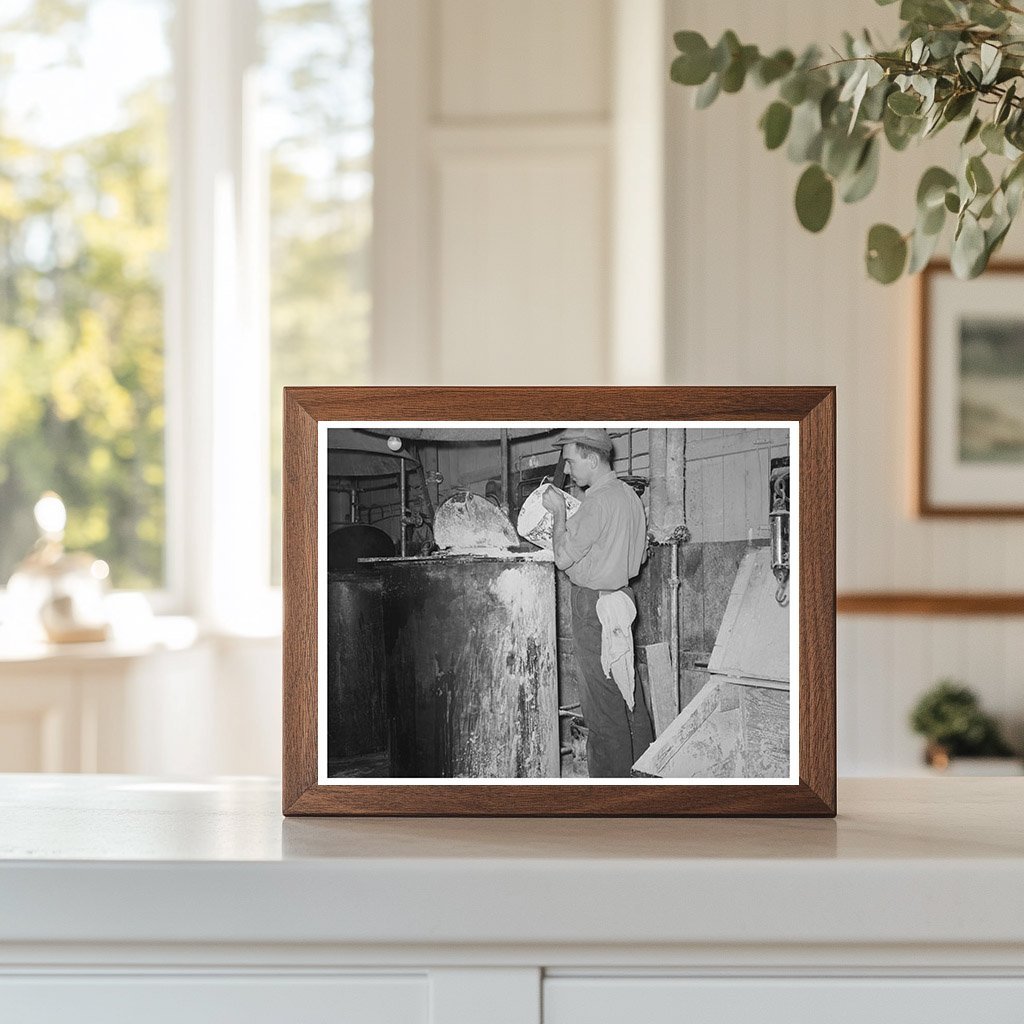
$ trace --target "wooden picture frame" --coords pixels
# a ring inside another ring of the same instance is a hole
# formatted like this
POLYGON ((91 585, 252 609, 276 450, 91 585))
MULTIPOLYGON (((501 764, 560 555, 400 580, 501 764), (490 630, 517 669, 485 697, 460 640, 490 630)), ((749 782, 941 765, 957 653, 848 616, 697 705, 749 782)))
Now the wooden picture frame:
POLYGON ((1016 363, 1024 346, 1024 320, 1019 297, 1024 281, 1024 262, 994 261, 977 280, 959 281, 946 261, 934 261, 919 274, 917 298, 918 319, 915 372, 917 399, 914 445, 913 510, 921 518, 998 518, 1024 516, 1024 441, 1020 398, 1006 396, 1007 389, 1024 394, 1024 369, 1010 378, 1002 367, 983 365, 997 358, 999 349, 1013 343, 1016 363))
POLYGON ((836 812, 835 627, 835 389, 830 387, 676 387, 508 388, 307 387, 284 389, 283 599, 284 627, 283 686, 283 812, 287 815, 410 816, 834 816, 836 812), (395 422, 594 424, 748 423, 788 425, 797 441, 799 508, 795 541, 799 554, 794 592, 798 700, 793 703, 792 774, 785 782, 698 785, 641 779, 571 785, 552 779, 536 785, 475 780, 473 785, 396 783, 326 784, 321 780, 318 693, 320 482, 318 458, 322 426, 395 422))

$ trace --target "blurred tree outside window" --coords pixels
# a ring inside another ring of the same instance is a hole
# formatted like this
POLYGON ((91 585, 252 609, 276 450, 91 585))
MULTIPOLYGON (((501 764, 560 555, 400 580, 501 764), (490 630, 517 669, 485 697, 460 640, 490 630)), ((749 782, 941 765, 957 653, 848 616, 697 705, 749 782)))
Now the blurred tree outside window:
POLYGON ((284 385, 336 385, 365 383, 368 376, 371 299, 370 254, 372 204, 373 68, 370 0, 262 0, 262 132, 269 163, 269 301, 271 472, 271 570, 274 584, 280 580, 281 438, 281 390, 284 385))
MULTIPOLYGON (((0 526, 0 588, 36 539, 31 509, 43 490, 58 490, 68 506, 67 547, 88 550, 110 563, 113 586, 153 590, 166 586, 165 432, 182 428, 165 420, 165 270, 171 263, 168 238, 170 176, 189 167, 187 150, 172 159, 169 147, 173 96, 175 0, 5 0, 0 7, 0 526)), ((287 384, 359 384, 368 376, 373 128, 371 0, 254 0, 262 49, 259 125, 266 162, 268 294, 251 297, 268 308, 270 465, 261 487, 270 482, 269 582, 280 582, 281 388, 287 384)), ((177 54, 187 72, 191 55, 177 54)), ((190 501, 186 478, 181 499, 190 501)))
POLYGON ((110 563, 112 584, 121 588, 160 588, 164 582, 165 522, 163 269, 167 251, 168 193, 168 120, 172 90, 171 0, 5 0, 0 10, 0 565, 0 587, 35 540, 32 506, 47 488, 60 492, 68 507, 67 547, 88 550, 110 563))

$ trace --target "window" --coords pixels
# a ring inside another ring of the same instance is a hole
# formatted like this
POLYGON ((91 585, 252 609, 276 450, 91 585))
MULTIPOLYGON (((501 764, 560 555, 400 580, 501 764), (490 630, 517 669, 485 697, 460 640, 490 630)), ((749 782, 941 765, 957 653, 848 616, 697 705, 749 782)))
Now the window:
POLYGON ((0 13, 0 522, 0 588, 36 538, 31 509, 43 490, 56 489, 68 505, 67 545, 106 559, 114 587, 171 591, 169 606, 238 628, 247 619, 267 623, 280 559, 280 390, 285 384, 365 382, 369 363, 372 117, 371 0, 10 0, 0 13))
POLYGON ((372 42, 370 0, 262 0, 262 134, 269 165, 269 340, 271 516, 271 564, 274 581, 278 582, 280 560, 281 454, 281 389, 284 385, 365 383, 368 375, 370 319, 370 255, 372 184, 372 42))
POLYGON ((36 540, 31 508, 44 490, 58 490, 69 508, 66 544, 106 559, 117 587, 156 589, 164 584, 165 521, 163 269, 168 242, 168 125, 171 85, 171 0, 84 0, 75 4, 30 0, 8 0, 0 17, 0 511, 0 586, 36 540))

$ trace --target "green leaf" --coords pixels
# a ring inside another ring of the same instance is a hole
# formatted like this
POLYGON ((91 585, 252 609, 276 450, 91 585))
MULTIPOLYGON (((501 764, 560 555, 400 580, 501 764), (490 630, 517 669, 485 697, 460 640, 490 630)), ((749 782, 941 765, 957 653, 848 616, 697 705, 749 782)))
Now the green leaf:
POLYGON ((763 87, 786 76, 792 69, 795 63, 795 57, 790 50, 780 49, 770 56, 764 57, 753 67, 753 76, 757 84, 763 87))
POLYGON ((1007 87, 996 108, 993 119, 996 124, 1000 124, 1006 121, 1012 110, 1012 102, 1016 94, 1016 83, 1014 82, 1007 87))
POLYGON ((913 40, 908 49, 908 53, 909 61, 916 65, 921 65, 925 63, 929 56, 929 51, 924 39, 925 38, 919 37, 913 40))
POLYGON ((744 46, 735 54, 731 63, 721 74, 721 89, 727 93, 735 93, 742 89, 747 73, 759 58, 759 52, 756 46, 744 46))
POLYGON ((868 89, 861 106, 860 117, 861 121, 877 122, 881 120, 885 111, 887 98, 895 90, 892 84, 888 79, 883 79, 868 89))
POLYGON ((965 92, 952 95, 945 103, 943 109, 943 116, 946 122, 950 122, 965 117, 972 109, 977 96, 972 92, 965 92))
POLYGON ((876 137, 872 137, 864 145, 852 177, 842 192, 842 200, 847 203, 855 203, 867 196, 875 186, 877 180, 879 168, 879 145, 876 137))
MULTIPOLYGON (((838 107, 840 90, 838 87, 833 87, 826 92, 819 102, 820 117, 822 125, 831 123, 838 107)), ((838 123, 838 118, 836 118, 836 123, 838 123)))
POLYGON ((891 147, 898 152, 904 150, 923 125, 923 118, 917 117, 900 117, 887 108, 883 115, 883 126, 886 139, 891 147))
POLYGON ((961 146, 966 146, 978 136, 984 123, 975 115, 972 119, 961 141, 961 146))
POLYGON ((976 63, 972 61, 969 67, 965 61, 962 53, 956 53, 954 56, 954 63, 965 88, 976 89, 980 88, 980 68, 976 63))
POLYGON ((849 102, 853 105, 848 129, 852 132, 857 120, 860 109, 868 90, 876 85, 882 80, 883 70, 876 61, 868 59, 858 63, 845 83, 839 97, 840 102, 849 102))
POLYGON ((785 79, 780 87, 779 94, 780 98, 795 108, 803 103, 807 95, 807 77, 805 73, 797 71, 792 73, 785 79))
POLYGON ((994 83, 1002 63, 1002 50, 991 42, 987 41, 980 46, 980 58, 983 75, 981 85, 986 86, 994 83))
POLYGON ((698 88, 694 98, 694 105, 696 109, 705 109, 711 105, 720 93, 720 76, 717 74, 712 74, 705 83, 698 88))
POLYGON ((774 101, 765 111, 759 124, 764 133, 766 149, 771 150, 779 148, 785 140, 788 133, 792 119, 792 108, 780 101, 774 101))
POLYGON ((967 180, 977 194, 987 195, 993 191, 994 183, 991 175, 980 156, 973 156, 968 161, 966 171, 967 180))
POLYGON ((941 235, 941 231, 929 233, 924 231, 920 225, 914 231, 911 241, 909 263, 906 271, 911 274, 916 274, 927 265, 934 253, 941 235))
POLYGON ((926 112, 930 110, 934 102, 936 86, 936 79, 932 77, 921 74, 916 74, 911 77, 911 87, 925 100, 921 112, 926 112))
POLYGON ((894 114, 902 116, 916 114, 920 107, 920 98, 914 94, 895 91, 888 98, 888 107, 894 114))
POLYGON ((948 212, 958 214, 960 209, 961 204, 958 194, 955 192, 947 192, 944 199, 944 205, 948 212))
POLYGON ((721 37, 711 53, 711 70, 720 74, 730 66, 735 56, 742 48, 738 38, 732 30, 726 30, 721 37))
POLYGON ((1007 211, 1011 219, 1015 218, 1020 208, 1022 197, 1024 197, 1024 156, 1022 156, 1004 173, 1002 181, 1002 188, 1007 201, 1007 211))
POLYGON ((710 51, 710 47, 703 35, 697 32, 688 30, 674 32, 673 39, 674 43, 677 49, 680 53, 687 54, 696 51, 710 51))
POLYGON ((980 135, 981 140, 988 152, 997 155, 1002 155, 1004 151, 1005 141, 1005 134, 1004 129, 999 125, 991 122, 984 125, 981 130, 980 135))
POLYGON ((939 130, 942 125, 943 119, 943 112, 941 106, 935 106, 928 117, 921 138, 925 138, 939 130))
POLYGON ((804 228, 812 232, 817 232, 823 229, 828 221, 832 210, 834 190, 832 182, 819 165, 811 164, 803 173, 798 182, 795 197, 795 205, 798 218, 804 228))
POLYGON ((956 184, 957 178, 944 168, 934 166, 927 169, 922 176, 919 183, 916 199, 919 210, 925 212, 943 204, 947 190, 956 184))
POLYGON ((999 31, 1007 26, 1008 20, 1005 14, 989 3, 981 2, 970 3, 969 17, 972 22, 999 31))
POLYGON ((1011 225, 1013 219, 1005 211, 994 219, 991 225, 985 232, 985 255, 984 266, 979 269, 979 273, 983 270, 992 254, 1000 248, 1011 225))
POLYGON ((694 86, 699 85, 706 81, 710 74, 710 59, 697 60, 685 55, 674 58, 670 67, 670 80, 685 86, 694 86))
POLYGON ((671 66, 670 76, 672 80, 684 85, 691 86, 699 85, 705 82, 711 73, 711 51, 704 37, 699 33, 691 31, 675 32, 674 41, 681 55, 674 59, 671 66))
POLYGON ((902 273, 907 260, 907 245, 905 240, 897 229, 887 224, 876 224, 869 230, 867 242, 866 265, 869 275, 875 280, 883 284, 888 284, 898 279, 902 273))
POLYGON ((922 22, 927 25, 940 26, 957 20, 957 12, 941 0, 903 0, 900 11, 901 20, 911 22, 922 22))
POLYGON ((969 211, 965 211, 953 243, 951 257, 951 265, 955 275, 963 280, 975 277, 984 267, 986 252, 985 234, 979 222, 969 211))
POLYGON ((838 179, 853 170, 862 153, 865 142, 863 131, 858 136, 850 137, 837 126, 824 129, 821 157, 821 164, 828 175, 838 179))
POLYGON ((926 235, 936 235, 940 234, 944 225, 947 211, 945 202, 926 210, 919 210, 917 230, 926 235))
POLYGON ((961 32, 954 30, 940 31, 930 33, 929 46, 933 60, 944 61, 951 57, 961 43, 961 32))
POLYGON ((813 101, 806 101, 794 110, 788 138, 787 155, 792 162, 797 163, 816 160, 820 157, 822 149, 822 126, 819 105, 813 101))

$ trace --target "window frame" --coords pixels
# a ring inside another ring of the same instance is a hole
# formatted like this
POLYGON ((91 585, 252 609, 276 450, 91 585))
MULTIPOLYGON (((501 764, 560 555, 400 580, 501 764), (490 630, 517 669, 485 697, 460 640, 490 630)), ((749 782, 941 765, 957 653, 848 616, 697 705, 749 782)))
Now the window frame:
POLYGON ((270 549, 268 363, 269 359, 266 218, 266 161, 259 144, 260 5, 254 0, 176 0, 175 29, 170 265, 165 312, 167 413, 167 601, 153 594, 153 608, 192 614, 207 630, 238 635, 269 635, 280 631, 280 589, 271 586, 267 554, 270 549))

